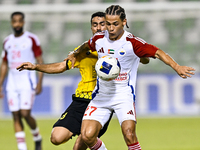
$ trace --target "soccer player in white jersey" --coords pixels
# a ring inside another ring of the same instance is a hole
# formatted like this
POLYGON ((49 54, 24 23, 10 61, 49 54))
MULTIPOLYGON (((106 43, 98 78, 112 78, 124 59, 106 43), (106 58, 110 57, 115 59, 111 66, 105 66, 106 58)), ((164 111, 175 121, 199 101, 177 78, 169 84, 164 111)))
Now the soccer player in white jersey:
POLYGON ((16 67, 23 62, 29 61, 35 64, 35 59, 39 64, 43 63, 42 55, 42 51, 40 45, 40 41, 36 35, 27 31, 23 32, 24 20, 24 14, 21 12, 14 12, 11 16, 11 23, 14 33, 5 38, 3 45, 1 69, 0 80, 0 97, 3 98, 3 83, 6 76, 7 71, 9 68, 6 90, 7 97, 9 109, 12 113, 14 124, 15 136, 17 140, 18 150, 27 150, 27 146, 25 141, 25 137, 24 126, 22 122, 22 118, 24 118, 26 122, 29 126, 35 142, 35 150, 41 150, 41 142, 42 138, 39 132, 39 128, 37 127, 36 120, 32 117, 31 112, 32 107, 35 95, 41 93, 42 87, 42 83, 43 73, 38 73, 38 83, 37 81, 35 72, 28 71, 20 72, 16 70, 16 67))
POLYGON ((97 51, 99 58, 103 56, 108 55, 112 56, 118 59, 121 67, 121 72, 117 79, 110 81, 105 81, 98 79, 96 87, 93 94, 93 99, 88 106, 86 110, 83 118, 81 130, 81 134, 83 141, 87 144, 90 149, 95 150, 107 150, 104 144, 101 140, 97 138, 98 133, 107 120, 112 110, 114 110, 118 118, 122 131, 124 138, 129 150, 141 150, 141 147, 138 141, 136 134, 136 124, 135 101, 135 86, 138 66, 140 58, 145 57, 150 57, 159 59, 176 71, 179 76, 183 78, 191 77, 194 73, 195 69, 191 67, 183 66, 178 65, 169 55, 155 46, 147 43, 142 39, 135 36, 123 29, 125 25, 127 25, 126 15, 124 9, 118 5, 112 5, 106 9, 106 25, 107 31, 100 33, 95 34, 89 41, 84 43, 76 52, 69 56, 64 60, 70 60, 72 63, 72 68, 78 54, 85 50, 90 49, 93 51, 97 51))
MULTIPOLYGON (((94 69, 95 64, 97 60, 97 52, 87 53, 82 53, 77 59, 75 66, 77 69, 78 67, 82 77, 82 81, 79 84, 75 95, 73 95, 73 100, 69 107, 65 111, 62 115, 60 119, 54 124, 51 135, 51 142, 56 145, 59 145, 66 142, 75 135, 79 135, 80 133, 82 118, 92 96, 92 91, 96 83, 96 73, 94 69)), ((61 61, 63 62, 58 63, 35 65, 31 63, 27 62, 20 65, 17 69, 21 71, 25 69, 41 71, 47 73, 60 73, 66 70, 71 69, 71 62, 61 61)), ((91 28, 93 35, 97 32, 100 32, 106 29, 105 24, 105 12, 97 12, 91 15, 91 28)), ((79 136, 77 139, 75 144, 73 148, 75 150, 84 150, 88 148, 84 143, 79 136)), ((101 137, 106 131, 109 121, 104 125, 104 126, 99 133, 98 137, 101 137)), ((149 58, 141 58, 140 62, 144 64, 149 63, 149 58)))

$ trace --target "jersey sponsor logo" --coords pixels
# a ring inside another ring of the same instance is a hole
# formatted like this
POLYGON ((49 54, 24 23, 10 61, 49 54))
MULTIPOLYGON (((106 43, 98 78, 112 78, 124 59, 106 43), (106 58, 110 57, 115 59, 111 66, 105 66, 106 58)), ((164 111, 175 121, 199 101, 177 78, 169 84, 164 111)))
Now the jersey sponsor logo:
POLYGON ((108 49, 108 54, 114 54, 115 50, 111 49, 108 49))
POLYGON ((119 51, 119 55, 124 56, 126 53, 125 49, 120 49, 119 51))
POLYGON ((119 76, 114 80, 116 81, 120 81, 127 80, 127 73, 120 73, 119 76))
POLYGON ((104 53, 103 46, 102 48, 98 50, 98 53, 104 53))
POLYGON ((25 43, 23 44, 22 45, 23 50, 24 49, 27 48, 27 44, 25 43))

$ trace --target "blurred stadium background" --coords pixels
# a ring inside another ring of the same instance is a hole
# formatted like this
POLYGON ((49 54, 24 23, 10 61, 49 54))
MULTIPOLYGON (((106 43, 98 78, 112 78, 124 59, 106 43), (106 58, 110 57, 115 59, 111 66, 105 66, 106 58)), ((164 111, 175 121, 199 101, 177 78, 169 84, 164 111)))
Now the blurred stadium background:
MULTIPOLYGON (((45 63, 60 62, 67 56, 69 51, 71 51, 83 42, 89 39, 92 35, 90 28, 90 20, 91 14, 97 11, 103 11, 112 4, 120 4, 126 11, 128 21, 129 29, 125 28, 135 35, 145 39, 147 42, 155 45, 169 54, 181 65, 193 66, 196 70, 196 75, 190 79, 184 80, 179 77, 172 69, 158 60, 151 59, 151 63, 147 65, 140 65, 139 69, 137 87, 137 102, 136 106, 138 118, 159 116, 163 117, 167 116, 196 117, 199 121, 200 113, 200 65, 200 10, 200 0, 0 0, 0 41, 3 42, 4 38, 12 32, 10 25, 10 14, 14 11, 21 11, 26 14, 25 21, 25 29, 38 35, 42 46, 44 59, 45 63)), ((44 79, 44 86, 43 93, 36 98, 33 110, 34 114, 42 119, 47 118, 57 118, 63 110, 71 103, 71 95, 75 90, 80 79, 79 71, 75 69, 60 75, 51 75, 45 74, 44 79)), ((5 97, 0 103, 0 121, 11 117, 5 97)), ((171 149, 174 148, 152 148, 152 150, 171 149)), ((195 148, 200 149, 200 146, 197 141, 195 148)), ((182 150, 185 148, 179 148, 182 150)))

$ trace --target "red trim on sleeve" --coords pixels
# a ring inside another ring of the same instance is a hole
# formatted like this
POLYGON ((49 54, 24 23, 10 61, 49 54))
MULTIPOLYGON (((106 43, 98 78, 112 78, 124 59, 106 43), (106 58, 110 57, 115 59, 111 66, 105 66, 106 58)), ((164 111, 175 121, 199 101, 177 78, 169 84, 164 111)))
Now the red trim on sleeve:
POLYGON ((133 49, 135 54, 139 57, 150 57, 155 58, 155 55, 156 51, 160 48, 158 48, 155 46, 147 43, 142 39, 135 37, 130 38, 130 37, 125 38, 132 43, 133 49))
POLYGON ((88 45, 90 49, 92 52, 96 50, 93 49, 92 43, 91 39, 92 41, 92 38, 88 40, 88 45), (90 44, 90 42, 91 42, 91 43, 90 44))
POLYGON ((92 37, 92 38, 88 40, 88 43, 90 50, 93 51, 91 52, 96 51, 95 44, 95 42, 99 39, 104 37, 104 34, 99 33, 101 34, 98 33, 96 34, 92 37))
POLYGON ((34 38, 30 36, 28 37, 31 38, 32 42, 32 49, 35 57, 37 57, 41 55, 42 55, 42 51, 40 46, 36 44, 36 42, 34 38))
POLYGON ((4 61, 7 61, 7 51, 3 50, 5 51, 5 56, 3 58, 4 61))

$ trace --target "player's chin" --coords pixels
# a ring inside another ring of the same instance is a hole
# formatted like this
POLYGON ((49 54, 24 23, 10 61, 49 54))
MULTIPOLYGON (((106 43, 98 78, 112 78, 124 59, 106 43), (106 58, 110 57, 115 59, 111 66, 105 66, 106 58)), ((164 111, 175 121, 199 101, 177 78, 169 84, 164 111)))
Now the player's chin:
POLYGON ((109 37, 111 40, 114 40, 118 37, 114 34, 110 34, 109 37))

